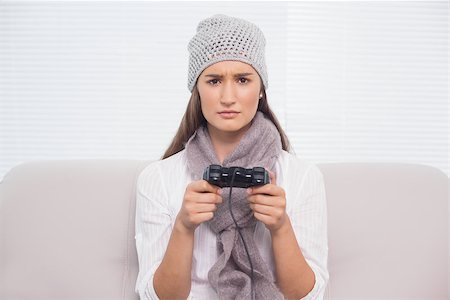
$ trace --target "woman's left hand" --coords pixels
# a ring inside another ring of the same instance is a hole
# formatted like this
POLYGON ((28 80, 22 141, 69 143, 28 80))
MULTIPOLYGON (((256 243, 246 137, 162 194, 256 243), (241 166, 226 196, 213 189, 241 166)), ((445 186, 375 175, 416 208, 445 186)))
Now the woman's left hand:
POLYGON ((288 217, 286 213, 286 202, 284 189, 276 185, 276 177, 274 173, 270 171, 268 171, 270 178, 270 183, 262 186, 255 186, 247 189, 248 197, 251 209, 254 211, 254 217, 264 223, 266 227, 270 230, 272 234, 276 233, 280 229, 284 227, 282 226, 289 223, 286 221, 288 217))

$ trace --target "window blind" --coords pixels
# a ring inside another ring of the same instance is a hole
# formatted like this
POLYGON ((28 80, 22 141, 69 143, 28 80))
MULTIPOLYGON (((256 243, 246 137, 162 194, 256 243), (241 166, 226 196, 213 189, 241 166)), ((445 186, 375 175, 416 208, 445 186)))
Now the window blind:
POLYGON ((296 154, 314 162, 387 161, 420 163, 434 166, 449 174, 448 143, 449 139, 448 72, 448 2, 442 2, 137 2, 106 1, 102 2, 34 2, 0 1, 0 179, 12 167, 24 161, 47 159, 102 158, 159 159, 175 133, 189 98, 187 86, 187 44, 200 20, 219 12, 245 18, 257 24, 264 32, 267 42, 266 57, 269 75, 269 102, 286 130, 296 154))
POLYGON ((316 161, 325 162, 358 161, 419 163, 436 166, 448 173, 449 110, 448 93, 448 2, 368 2, 338 2, 332 3, 290 2, 288 6, 287 97, 287 131, 299 153, 316 161))

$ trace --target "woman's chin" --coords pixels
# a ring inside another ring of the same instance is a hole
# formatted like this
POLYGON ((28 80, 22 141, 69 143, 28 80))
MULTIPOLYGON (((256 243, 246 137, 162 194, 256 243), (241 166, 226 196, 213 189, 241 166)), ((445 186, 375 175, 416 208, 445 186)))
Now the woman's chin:
POLYGON ((238 135, 243 133, 241 132, 247 131, 245 130, 249 128, 247 126, 231 125, 231 124, 227 126, 212 126, 214 131, 217 133, 222 134, 231 135, 235 134, 238 135))

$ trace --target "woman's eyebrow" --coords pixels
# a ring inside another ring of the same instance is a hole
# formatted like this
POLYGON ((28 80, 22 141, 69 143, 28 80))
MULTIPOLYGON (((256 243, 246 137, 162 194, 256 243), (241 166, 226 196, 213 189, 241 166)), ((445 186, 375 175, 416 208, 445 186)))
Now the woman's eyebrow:
MULTIPOLYGON (((254 73, 238 73, 233 76, 234 77, 241 77, 245 76, 254 75, 254 73)), ((206 74, 205 77, 224 78, 222 77, 224 76, 217 74, 206 74)))

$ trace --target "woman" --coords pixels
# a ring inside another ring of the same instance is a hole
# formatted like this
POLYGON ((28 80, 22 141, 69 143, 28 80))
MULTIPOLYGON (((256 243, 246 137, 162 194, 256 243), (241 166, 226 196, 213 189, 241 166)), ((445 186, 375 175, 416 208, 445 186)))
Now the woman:
POLYGON ((188 87, 192 94, 185 114, 175 137, 161 160, 153 162, 141 172, 137 185, 136 240, 139 262, 139 273, 135 289, 143 299, 322 299, 328 278, 327 263, 327 238, 326 201, 322 174, 316 166, 289 153, 289 142, 268 104, 265 92, 268 84, 264 52, 265 38, 257 26, 245 20, 222 15, 216 15, 199 22, 196 35, 189 41, 188 49, 190 53, 188 87), (270 173, 270 183, 249 188, 220 188, 202 179, 203 171, 212 163, 226 167, 237 166, 246 168, 263 167, 270 173))

